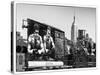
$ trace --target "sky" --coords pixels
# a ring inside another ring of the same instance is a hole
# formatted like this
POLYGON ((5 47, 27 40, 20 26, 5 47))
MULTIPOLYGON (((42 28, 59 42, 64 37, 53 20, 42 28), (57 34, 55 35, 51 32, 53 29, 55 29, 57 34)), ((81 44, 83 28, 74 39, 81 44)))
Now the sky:
POLYGON ((17 4, 16 13, 16 24, 17 32, 18 30, 21 34, 22 37, 26 39, 27 37, 27 29, 22 29, 22 20, 25 19, 30 18, 34 20, 38 21, 42 23, 45 23, 52 26, 62 30, 65 32, 65 35, 70 41, 71 37, 71 28, 73 20, 73 16, 75 15, 75 25, 76 25, 78 29, 85 29, 86 31, 95 43, 96 39, 95 41, 96 36, 95 38, 96 34, 95 35, 96 31, 95 33, 96 29, 95 31, 96 27, 96 10, 95 8, 83 7, 79 7, 63 6, 59 6, 43 5, 29 4, 25 4, 19 3, 17 4))

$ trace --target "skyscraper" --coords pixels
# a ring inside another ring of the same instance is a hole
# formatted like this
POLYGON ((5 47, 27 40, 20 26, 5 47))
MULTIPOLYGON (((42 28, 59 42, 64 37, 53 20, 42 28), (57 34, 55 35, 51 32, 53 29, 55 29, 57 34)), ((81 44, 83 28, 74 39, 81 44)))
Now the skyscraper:
POLYGON ((75 16, 72 18, 74 19, 72 24, 71 31, 71 41, 74 43, 78 42, 77 41, 77 27, 75 23, 75 16))

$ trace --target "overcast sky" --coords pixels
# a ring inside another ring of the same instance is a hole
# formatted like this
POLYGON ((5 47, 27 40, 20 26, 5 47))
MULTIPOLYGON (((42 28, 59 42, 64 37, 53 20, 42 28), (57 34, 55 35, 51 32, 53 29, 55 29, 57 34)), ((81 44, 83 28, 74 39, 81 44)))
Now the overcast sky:
POLYGON ((71 39, 71 28, 73 20, 74 13, 75 13, 76 19, 75 25, 79 28, 77 29, 85 29, 86 31, 93 40, 94 42, 95 40, 95 30, 96 26, 95 28, 96 22, 96 10, 95 8, 77 7, 73 7, 65 6, 67 7, 63 6, 65 7, 61 6, 51 6, 43 5, 27 4, 17 4, 17 10, 16 8, 17 12, 17 17, 16 21, 17 20, 16 24, 17 28, 17 31, 20 31, 22 36, 25 38, 26 38, 26 33, 27 33, 26 29, 22 29, 22 19, 25 19, 30 18, 37 21, 48 24, 55 27, 60 29, 64 31, 65 31, 65 36, 69 39, 71 39))

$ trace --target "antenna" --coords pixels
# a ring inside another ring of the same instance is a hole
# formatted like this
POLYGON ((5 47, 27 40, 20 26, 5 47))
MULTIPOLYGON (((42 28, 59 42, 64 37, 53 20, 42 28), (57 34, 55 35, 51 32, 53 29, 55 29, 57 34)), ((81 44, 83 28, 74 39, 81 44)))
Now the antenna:
POLYGON ((73 16, 73 21, 72 25, 76 24, 75 23, 75 8, 73 8, 73 13, 74 11, 73 16))
POLYGON ((75 22, 75 15, 76 17, 75 11, 75 7, 74 10, 74 24, 75 22))

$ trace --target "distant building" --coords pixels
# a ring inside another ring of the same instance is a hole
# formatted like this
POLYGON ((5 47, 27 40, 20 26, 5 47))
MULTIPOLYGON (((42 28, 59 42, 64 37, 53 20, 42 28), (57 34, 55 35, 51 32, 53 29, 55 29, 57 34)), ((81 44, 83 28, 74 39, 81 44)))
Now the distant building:
POLYGON ((27 44, 26 41, 25 43, 26 39, 22 39, 24 38, 20 35, 20 32, 16 32, 16 46, 26 46, 27 48, 27 44))
POLYGON ((79 28, 78 33, 78 40, 83 40, 85 37, 85 31, 87 31, 82 29, 80 30, 79 28))
POLYGON ((74 20, 72 24, 71 31, 71 41, 74 43, 78 42, 77 41, 77 27, 75 23, 75 17, 74 15, 74 20))

